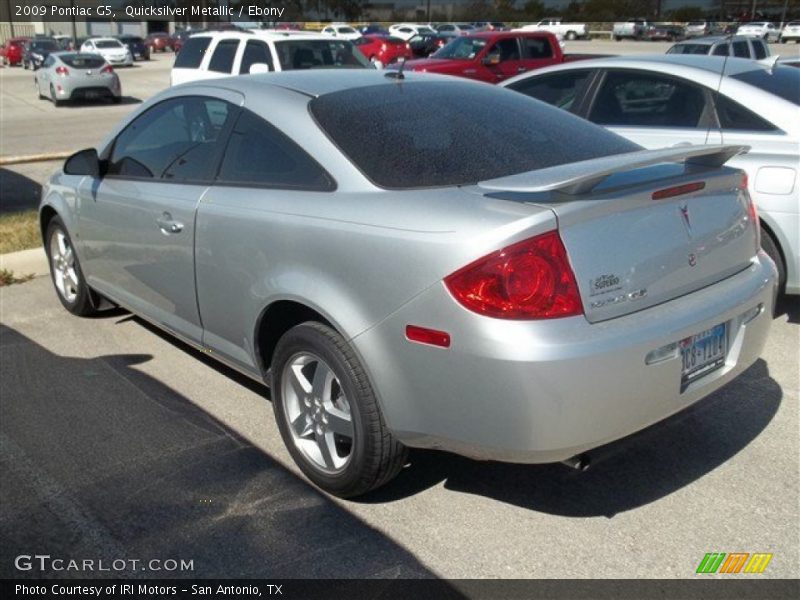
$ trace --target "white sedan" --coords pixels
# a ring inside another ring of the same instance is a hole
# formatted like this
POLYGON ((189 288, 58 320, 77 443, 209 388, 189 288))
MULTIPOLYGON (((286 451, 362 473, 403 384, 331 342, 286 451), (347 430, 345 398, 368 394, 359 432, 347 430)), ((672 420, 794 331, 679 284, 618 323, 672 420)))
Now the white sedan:
POLYGON ((751 22, 739 26, 736 33, 740 35, 758 36, 768 42, 777 42, 780 36, 780 30, 772 22, 751 22))
POLYGON ((91 38, 84 42, 80 51, 84 53, 100 54, 106 61, 115 66, 133 66, 133 56, 126 46, 118 40, 114 38, 102 37, 104 38, 91 38))
POLYGON ((362 34, 352 27, 343 23, 333 23, 323 28, 322 33, 325 34, 342 39, 353 40, 361 38, 362 34))

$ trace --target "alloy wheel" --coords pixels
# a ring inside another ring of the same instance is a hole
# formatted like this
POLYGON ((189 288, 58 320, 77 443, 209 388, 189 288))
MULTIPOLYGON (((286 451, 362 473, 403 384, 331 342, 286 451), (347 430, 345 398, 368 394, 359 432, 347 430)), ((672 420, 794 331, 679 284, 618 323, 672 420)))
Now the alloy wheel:
POLYGON ((286 363, 282 376, 282 397, 284 413, 294 445, 315 468, 327 474, 338 474, 346 468, 352 456, 355 431, 349 402, 336 374, 326 362, 314 354, 303 352, 295 355, 286 363))
POLYGON ((57 229, 51 237, 50 242, 50 254, 52 266, 53 277, 58 293, 69 303, 75 302, 79 292, 79 276, 77 272, 74 253, 68 238, 62 230, 57 229))

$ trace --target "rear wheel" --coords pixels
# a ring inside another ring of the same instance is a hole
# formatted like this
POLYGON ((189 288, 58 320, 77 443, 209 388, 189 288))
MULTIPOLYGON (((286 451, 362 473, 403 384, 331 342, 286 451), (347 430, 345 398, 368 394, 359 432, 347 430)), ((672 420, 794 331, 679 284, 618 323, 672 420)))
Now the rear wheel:
POLYGON ((577 37, 577 34, 573 31, 568 31, 566 35, 566 39, 570 41, 574 41, 577 37))
POLYGON ((90 316, 96 313, 96 309, 91 297, 93 293, 85 281, 69 235, 63 223, 59 217, 53 217, 47 227, 45 239, 45 248, 48 258, 51 276, 58 297, 62 304, 70 313, 80 316, 90 316))
POLYGON ((761 230, 761 246, 765 253, 772 259, 776 266, 778 273, 779 287, 779 291, 783 291, 786 281, 786 267, 780 251, 771 234, 762 227, 761 230))
POLYGON ((397 475, 405 462, 406 450, 391 434, 385 424, 373 390, 366 373, 350 346, 341 335, 327 325, 315 322, 306 322, 291 329, 278 341, 272 364, 272 391, 274 412, 283 440, 296 463, 310 480, 325 491, 340 497, 357 496, 379 487, 397 475))

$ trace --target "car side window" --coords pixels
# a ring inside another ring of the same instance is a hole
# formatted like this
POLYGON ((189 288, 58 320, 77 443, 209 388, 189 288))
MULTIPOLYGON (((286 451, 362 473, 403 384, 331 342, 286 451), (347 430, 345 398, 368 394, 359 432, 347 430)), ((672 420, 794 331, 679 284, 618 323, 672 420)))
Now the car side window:
POLYGON ((196 96, 188 96, 164 101, 151 108, 128 125, 116 139, 109 160, 107 175, 125 178, 154 179, 177 181, 208 181, 214 177, 210 174, 217 153, 220 149, 217 142, 235 108, 231 104, 218 99, 196 96))
POLYGON ((727 97, 720 94, 715 94, 714 101, 721 128, 724 130, 735 131, 774 131, 778 129, 775 126, 754 113, 747 108, 727 97))
POLYGON ((750 53, 747 41, 737 41, 733 43, 733 52, 735 57, 746 58, 750 58, 750 53))
POLYGON ((206 51, 210 43, 212 38, 205 36, 197 36, 188 38, 175 59, 174 68, 199 68, 203 60, 206 51))
POLYGON ((587 69, 569 71, 525 79, 508 86, 509 88, 532 97, 536 99, 566 110, 572 109, 576 100, 582 93, 592 71, 587 69))
POLYGON ((520 60, 520 52, 518 43, 515 38, 499 39, 489 51, 489 53, 499 53, 501 62, 513 60, 520 60))
POLYGON ((227 73, 231 73, 235 56, 239 45, 239 40, 235 39, 228 39, 226 40, 220 40, 215 48, 208 67, 209 71, 227 73))
POLYGON ((718 56, 729 56, 730 50, 729 44, 725 43, 726 44, 721 44, 716 46, 713 51, 711 55, 718 56))
POLYGON ((551 58, 553 55, 553 50, 548 39, 543 38, 522 38, 523 57, 526 59, 542 59, 551 58))
POLYGON ((243 109, 232 131, 217 178, 218 184, 249 185, 283 189, 292 189, 318 191, 331 191, 335 189, 335 183, 325 170, 304 151, 285 135, 266 121, 249 111, 243 109))
POLYGON ((267 64, 272 72, 273 64, 270 50, 266 43, 260 41, 250 40, 246 43, 239 71, 240 74, 248 74, 251 66, 254 64, 267 64))
POLYGON ((611 71, 606 76, 594 101, 588 120, 598 124, 607 125, 650 127, 669 127, 694 128, 698 126, 706 106, 705 94, 699 86, 677 78, 657 74, 619 71, 611 71))
POLYGON ((751 40, 751 44, 752 46, 755 59, 760 60, 766 58, 767 52, 765 45, 762 41, 758 40, 751 40))

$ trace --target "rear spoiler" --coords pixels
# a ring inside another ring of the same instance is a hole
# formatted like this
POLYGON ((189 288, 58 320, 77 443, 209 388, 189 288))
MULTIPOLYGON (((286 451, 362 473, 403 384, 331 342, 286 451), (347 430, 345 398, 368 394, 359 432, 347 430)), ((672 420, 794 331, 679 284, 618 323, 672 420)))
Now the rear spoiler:
POLYGON ((684 162, 688 165, 712 168, 721 166, 734 156, 748 151, 751 147, 739 145, 685 145, 653 150, 645 150, 614 155, 557 166, 479 182, 478 187, 493 191, 522 192, 536 192, 557 191, 569 195, 578 195, 588 193, 609 175, 657 164, 672 162, 684 162))

